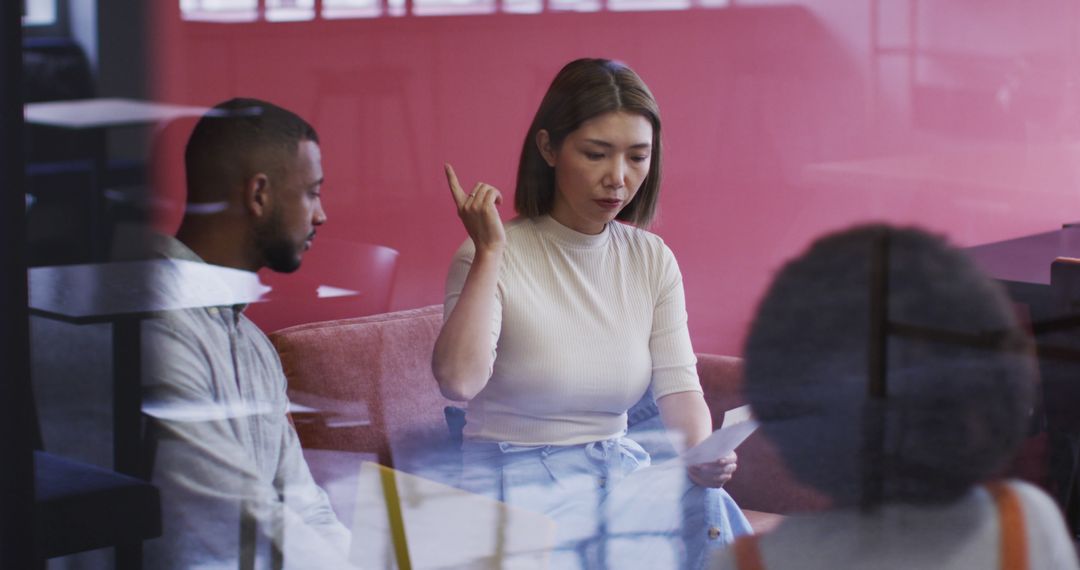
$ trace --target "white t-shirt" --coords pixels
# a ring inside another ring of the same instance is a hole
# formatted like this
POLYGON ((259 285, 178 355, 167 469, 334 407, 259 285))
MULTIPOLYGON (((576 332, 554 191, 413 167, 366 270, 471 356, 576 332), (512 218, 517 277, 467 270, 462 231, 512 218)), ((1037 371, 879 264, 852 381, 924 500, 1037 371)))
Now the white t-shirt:
MULTIPOLYGON (((652 386, 655 398, 686 391, 701 391, 689 336, 681 274, 672 252, 657 235, 620 223, 609 223, 599 235, 585 235, 568 228, 548 216, 514 220, 506 225, 507 243, 498 280, 496 313, 492 323, 492 350, 496 356, 489 383, 468 405, 465 438, 531 445, 570 445, 616 437, 626 431, 626 411, 652 386)), ((455 256, 448 276, 445 310, 448 317, 457 302, 474 255, 472 240, 466 240, 455 256)))
MULTIPOLYGON (((1000 527, 996 504, 988 491, 978 486, 956 502, 943 506, 887 505, 871 515, 852 509, 788 516, 776 529, 760 538, 760 554, 766 570, 800 569, 807 570, 850 568, 882 570, 996 570, 1000 568, 1000 527)), ((1010 480, 1008 484, 1017 497, 1022 509, 1030 570, 1073 570, 1078 568, 1077 553, 1068 535, 1059 508, 1043 491, 1029 484, 1010 480)), ((711 567, 720 570, 737 570, 732 549, 728 548, 715 554, 711 567)))

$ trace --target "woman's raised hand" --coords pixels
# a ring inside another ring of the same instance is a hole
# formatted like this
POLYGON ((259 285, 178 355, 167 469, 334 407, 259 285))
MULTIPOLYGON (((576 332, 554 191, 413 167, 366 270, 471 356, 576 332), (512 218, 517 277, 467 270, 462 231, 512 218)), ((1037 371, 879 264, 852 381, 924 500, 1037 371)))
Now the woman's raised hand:
POLYGON ((504 228, 496 207, 502 202, 501 192, 493 186, 483 183, 477 183, 472 192, 467 194, 463 190, 451 165, 445 163, 445 171, 448 183, 460 217, 468 234, 473 241, 477 252, 501 252, 506 241, 504 228))

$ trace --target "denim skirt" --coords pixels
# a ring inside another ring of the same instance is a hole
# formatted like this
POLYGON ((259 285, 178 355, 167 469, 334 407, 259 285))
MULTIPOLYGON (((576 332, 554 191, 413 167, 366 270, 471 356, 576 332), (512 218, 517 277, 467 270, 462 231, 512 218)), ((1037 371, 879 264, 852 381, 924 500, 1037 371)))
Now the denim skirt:
POLYGON ((635 441, 625 436, 578 445, 560 446, 528 446, 486 441, 464 441, 460 488, 552 517, 557 526, 550 568, 587 569, 631 569, 704 568, 710 552, 727 545, 737 536, 751 533, 750 524, 724 489, 705 489, 690 482, 684 465, 674 460, 652 466, 649 454, 635 441))

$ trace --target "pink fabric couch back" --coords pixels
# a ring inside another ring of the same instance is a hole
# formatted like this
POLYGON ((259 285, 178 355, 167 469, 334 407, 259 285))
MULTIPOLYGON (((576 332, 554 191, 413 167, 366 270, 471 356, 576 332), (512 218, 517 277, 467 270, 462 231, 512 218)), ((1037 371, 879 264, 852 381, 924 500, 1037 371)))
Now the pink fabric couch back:
POLYGON ((357 318, 313 323, 287 328, 273 333, 269 336, 279 352, 290 388, 337 400, 366 402, 372 425, 367 427, 297 426, 303 444, 309 447, 378 453, 381 462, 391 464, 404 447, 415 447, 423 443, 448 443, 443 407, 454 403, 442 397, 431 371, 431 353, 442 322, 442 305, 433 306, 357 318))

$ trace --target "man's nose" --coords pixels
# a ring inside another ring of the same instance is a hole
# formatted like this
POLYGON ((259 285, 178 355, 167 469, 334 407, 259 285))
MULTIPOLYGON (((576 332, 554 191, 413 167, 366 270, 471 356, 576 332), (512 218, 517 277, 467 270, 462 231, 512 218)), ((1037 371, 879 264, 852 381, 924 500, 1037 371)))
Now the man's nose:
POLYGON ((316 226, 320 226, 326 222, 327 217, 323 208, 320 203, 316 208, 313 213, 312 224, 316 226))

